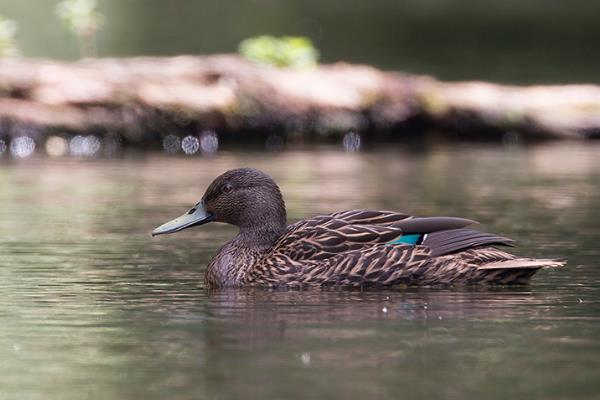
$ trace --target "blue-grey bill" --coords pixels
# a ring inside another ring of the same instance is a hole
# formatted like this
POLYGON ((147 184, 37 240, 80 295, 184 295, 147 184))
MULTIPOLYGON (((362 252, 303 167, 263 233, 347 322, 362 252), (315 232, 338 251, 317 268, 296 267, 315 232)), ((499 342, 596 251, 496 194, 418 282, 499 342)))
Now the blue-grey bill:
POLYGON ((173 233, 180 231, 193 226, 204 224, 213 220, 213 215, 205 211, 203 204, 199 203, 185 214, 162 225, 152 231, 152 236, 173 233))

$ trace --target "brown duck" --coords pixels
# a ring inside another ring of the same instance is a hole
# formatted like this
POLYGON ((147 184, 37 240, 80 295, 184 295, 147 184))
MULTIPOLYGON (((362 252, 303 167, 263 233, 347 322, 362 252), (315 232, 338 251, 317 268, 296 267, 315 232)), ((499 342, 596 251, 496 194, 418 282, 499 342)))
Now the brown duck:
POLYGON ((541 268, 564 266, 565 260, 522 258, 494 247, 512 245, 512 240, 501 236, 465 228, 475 222, 467 219, 451 217, 415 217, 391 211, 352 210, 317 216, 288 226, 286 220, 286 209, 280 190, 271 177, 256 169, 243 168, 228 171, 218 177, 210 184, 201 200, 184 215, 160 226, 152 232, 152 236, 177 232, 190 227, 214 221, 228 223, 239 227, 239 233, 219 250, 208 266, 205 278, 208 287, 266 286, 271 287, 385 287, 402 285, 505 284, 527 283, 530 277, 541 268))

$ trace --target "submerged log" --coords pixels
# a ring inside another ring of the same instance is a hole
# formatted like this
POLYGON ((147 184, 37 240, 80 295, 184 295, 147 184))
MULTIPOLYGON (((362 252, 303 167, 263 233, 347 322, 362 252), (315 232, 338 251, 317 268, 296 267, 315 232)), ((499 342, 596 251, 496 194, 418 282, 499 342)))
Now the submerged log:
POLYGON ((323 65, 313 69, 280 69, 256 64, 234 55, 194 57, 109 59, 92 59, 73 62, 16 59, 0 61, 0 137, 22 135, 24 131, 37 136, 95 133, 118 136, 130 143, 155 142, 167 134, 197 133, 204 129, 213 129, 242 139, 252 132, 278 132, 295 137, 320 137, 353 131, 371 133, 384 131, 399 137, 429 130, 466 134, 476 138, 511 132, 528 137, 540 137, 581 139, 600 135, 600 87, 589 85, 542 86, 519 87, 479 82, 445 83, 429 77, 381 71, 371 67, 343 64, 323 65))

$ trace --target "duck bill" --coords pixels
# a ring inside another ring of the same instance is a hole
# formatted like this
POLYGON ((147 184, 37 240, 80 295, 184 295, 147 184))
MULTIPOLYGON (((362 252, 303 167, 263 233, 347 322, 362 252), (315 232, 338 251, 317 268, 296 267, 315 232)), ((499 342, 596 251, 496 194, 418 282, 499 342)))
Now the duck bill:
POLYGON ((194 226, 205 224, 214 220, 214 216, 205 210, 203 205, 201 202, 197 204, 185 214, 162 225, 152 231, 152 236, 174 233, 194 226))

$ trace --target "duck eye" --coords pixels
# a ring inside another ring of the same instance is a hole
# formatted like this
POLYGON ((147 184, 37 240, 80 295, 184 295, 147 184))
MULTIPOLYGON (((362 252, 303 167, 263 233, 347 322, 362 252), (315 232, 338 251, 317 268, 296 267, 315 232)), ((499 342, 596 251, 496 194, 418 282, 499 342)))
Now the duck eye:
POLYGON ((230 184, 225 184, 222 188, 222 192, 225 193, 229 193, 233 190, 233 186, 230 184))

